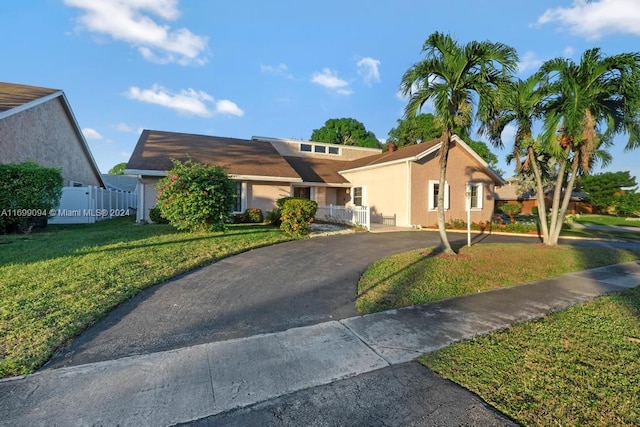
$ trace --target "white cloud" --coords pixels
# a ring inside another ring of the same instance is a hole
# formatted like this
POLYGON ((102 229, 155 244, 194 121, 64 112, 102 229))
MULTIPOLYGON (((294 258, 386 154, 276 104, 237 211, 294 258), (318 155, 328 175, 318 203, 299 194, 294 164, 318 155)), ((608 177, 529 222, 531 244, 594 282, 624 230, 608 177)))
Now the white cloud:
POLYGON ((519 73, 523 73, 531 70, 535 70, 541 66, 544 61, 538 58, 536 54, 531 51, 527 51, 523 56, 518 64, 518 69, 519 73))
POLYGON ((267 65, 261 64, 260 66, 261 72, 272 75, 277 76, 284 77, 288 79, 294 79, 293 75, 290 73, 287 65, 283 63, 280 63, 276 65, 267 65))
POLYGON ((102 139, 103 137, 98 131, 92 128, 82 128, 82 132, 86 139, 90 139, 95 140, 102 139))
POLYGON ((191 88, 182 90, 178 93, 174 93, 159 85, 155 84, 149 89, 142 89, 136 86, 131 87, 124 93, 128 98, 173 109, 182 114, 204 117, 210 117, 217 114, 223 114, 239 116, 243 115, 244 111, 231 101, 227 100, 221 100, 217 101, 210 95, 203 91, 197 91, 191 88), (210 104, 213 104, 212 109, 210 104))
POLYGON ((563 50, 563 54, 565 58, 572 58, 575 52, 575 50, 572 46, 568 46, 563 50))
POLYGON ((113 126, 116 130, 121 131, 119 132, 133 133, 134 131, 133 127, 130 126, 123 122, 121 122, 113 126))
POLYGON ((370 86, 373 82, 380 83, 380 76, 379 71, 380 61, 370 57, 366 57, 361 59, 357 63, 358 69, 358 73, 364 76, 364 80, 366 84, 370 86))
POLYGON ((184 65, 194 62, 201 65, 205 62, 201 55, 207 49, 208 38, 194 34, 186 28, 172 29, 167 24, 159 24, 148 15, 153 15, 167 21, 178 19, 178 0, 130 0, 124 1, 102 0, 64 0, 65 5, 82 9, 85 13, 78 18, 80 26, 91 32, 109 35, 115 40, 124 41, 136 47, 141 55, 148 61, 160 63, 169 63, 174 62, 184 65))
POLYGON ((572 6, 547 9, 537 20, 538 25, 553 23, 558 23, 560 28, 568 27, 571 33, 593 40, 598 39, 607 34, 618 33, 640 35, 640 2, 636 0, 604 0, 588 2, 584 0, 574 0, 572 6))
POLYGON ((349 95, 354 92, 348 88, 349 83, 346 81, 338 77, 337 72, 332 70, 328 68, 324 68, 321 72, 314 72, 311 79, 312 82, 334 91, 339 94, 344 95, 349 95))

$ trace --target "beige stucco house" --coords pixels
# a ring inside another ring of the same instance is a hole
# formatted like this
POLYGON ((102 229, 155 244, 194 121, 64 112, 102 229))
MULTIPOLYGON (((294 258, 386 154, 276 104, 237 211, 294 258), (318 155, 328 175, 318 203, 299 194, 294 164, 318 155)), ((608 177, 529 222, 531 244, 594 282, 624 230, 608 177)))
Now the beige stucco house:
MULTIPOLYGON (((320 206, 368 206, 373 218, 377 214, 395 217, 395 225, 403 227, 430 226, 436 224, 436 206, 439 171, 438 151, 441 141, 435 140, 397 150, 383 151, 376 149, 277 138, 255 137, 249 140, 201 135, 144 130, 124 172, 139 176, 138 201, 138 221, 149 221, 149 211, 155 204, 157 183, 172 166, 172 159, 184 161, 190 159, 206 164, 222 166, 237 183, 238 202, 235 211, 241 212, 250 207, 261 208, 265 213, 276 207, 276 200, 286 196, 304 197, 317 201, 320 206)), ((495 188, 505 183, 466 143, 456 136, 450 151, 445 196, 446 220, 465 219, 469 207, 472 222, 489 221, 493 212, 495 188)))
POLYGON ((104 186, 97 166, 65 95, 62 90, 0 82, 0 163, 18 163, 32 161, 43 166, 61 168, 65 186, 104 186))

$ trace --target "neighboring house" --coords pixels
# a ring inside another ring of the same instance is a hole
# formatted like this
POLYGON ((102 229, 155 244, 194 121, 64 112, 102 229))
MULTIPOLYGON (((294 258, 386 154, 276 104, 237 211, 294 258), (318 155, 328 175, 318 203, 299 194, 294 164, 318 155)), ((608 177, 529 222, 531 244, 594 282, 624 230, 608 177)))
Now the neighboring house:
MULTIPOLYGON (((516 178, 508 178, 506 185, 496 189, 496 201, 495 208, 496 212, 500 212, 500 207, 509 203, 517 203, 521 205, 521 214, 529 215, 534 214, 534 208, 539 207, 535 193, 532 191, 521 192, 516 182, 516 178)), ((592 213, 593 210, 584 193, 573 191, 567 210, 569 214, 586 213, 592 213)), ((547 209, 550 209, 553 201, 553 192, 551 191, 545 195, 545 202, 547 209)))
POLYGON ((0 163, 18 163, 32 161, 43 166, 61 168, 65 186, 104 186, 97 166, 65 95, 62 90, 0 82, 0 163))
MULTIPOLYGON (((138 175, 140 182, 138 193, 138 221, 149 220, 148 212, 155 204, 157 182, 172 166, 171 158, 183 161, 190 159, 206 164, 222 166, 237 183, 238 201, 235 211, 242 212, 249 207, 257 207, 267 212, 276 207, 276 200, 287 195, 312 199, 322 206, 368 206, 373 214, 393 215, 396 219, 396 225, 404 227, 427 226, 436 224, 436 207, 439 171, 438 151, 441 143, 437 140, 387 152, 377 149, 284 139, 257 137, 249 140, 144 130, 126 167, 125 173, 138 175)), ((471 221, 490 221, 494 206, 494 188, 505 183, 461 138, 455 137, 450 151, 445 196, 447 220, 466 219, 467 200, 470 200, 471 221)))

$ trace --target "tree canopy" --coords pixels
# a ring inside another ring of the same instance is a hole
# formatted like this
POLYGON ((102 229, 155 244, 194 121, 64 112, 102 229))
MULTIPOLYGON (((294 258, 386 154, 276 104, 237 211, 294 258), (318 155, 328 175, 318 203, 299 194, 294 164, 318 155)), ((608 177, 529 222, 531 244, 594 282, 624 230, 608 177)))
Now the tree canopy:
POLYGON ((126 167, 127 162, 123 162, 115 165, 108 171, 108 174, 115 175, 120 175, 124 174, 124 171, 126 167))
POLYGON ((587 193, 592 206, 600 210, 606 210, 611 206, 615 204, 615 197, 622 194, 624 190, 630 192, 637 190, 637 183, 635 177, 631 176, 629 171, 622 171, 618 172, 608 172, 597 174, 583 176, 581 179, 581 187, 583 191, 587 193))
POLYGON ((374 148, 379 148, 380 143, 373 132, 366 130, 364 124, 352 118, 328 119, 321 128, 313 130, 310 140, 312 141, 356 146, 374 148))

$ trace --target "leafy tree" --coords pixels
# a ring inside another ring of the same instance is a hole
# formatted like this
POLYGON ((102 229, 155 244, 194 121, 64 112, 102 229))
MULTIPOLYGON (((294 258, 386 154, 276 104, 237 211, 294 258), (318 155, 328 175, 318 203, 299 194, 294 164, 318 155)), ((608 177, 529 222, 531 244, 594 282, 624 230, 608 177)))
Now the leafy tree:
POLYGON ((236 185, 220 166, 209 166, 190 161, 184 162, 173 160, 174 166, 158 184, 157 202, 162 217, 168 220, 170 224, 180 230, 196 231, 225 230, 236 195, 236 185))
POLYGON ((618 215, 633 216, 640 217, 640 193, 635 193, 627 192, 616 197, 613 203, 614 208, 615 208, 618 215))
POLYGON ((578 174, 587 174, 599 150, 611 144, 614 135, 621 133, 628 135, 627 150, 640 145, 640 53, 628 53, 606 56, 597 48, 591 48, 583 54, 578 65, 569 59, 559 58, 548 61, 542 65, 541 70, 546 80, 548 97, 543 104, 544 124, 541 140, 546 152, 558 159, 559 167, 550 214, 549 236, 545 243, 549 245, 557 245, 559 236, 578 174))
POLYGON ((505 214, 509 216, 512 224, 516 224, 516 220, 515 217, 521 212, 522 208, 522 206, 518 203, 508 203, 500 207, 500 210, 505 214))
MULTIPOLYGON (((423 113, 415 116, 403 118, 397 120, 397 127, 391 129, 388 134, 387 143, 393 143, 399 148, 406 146, 414 145, 421 142, 432 140, 442 135, 443 127, 439 123, 438 119, 429 113, 423 113)), ((504 173, 498 169, 498 159, 496 155, 490 151, 489 147, 484 142, 472 140, 467 131, 459 129, 453 132, 458 134, 490 167, 503 176, 504 173)))
MULTIPOLYGON (((477 116, 481 118, 488 117, 488 113, 497 101, 497 89, 506 83, 516 69, 517 53, 512 47, 499 43, 473 41, 462 46, 449 35, 436 32, 428 37, 423 46, 422 51, 426 57, 408 69, 402 77, 401 88, 402 94, 411 96, 404 113, 407 118, 415 116, 427 101, 433 100, 435 116, 441 121, 443 130, 441 136, 442 141, 439 153, 440 167, 439 188, 445 187, 448 156, 453 134, 456 129, 469 130, 472 124, 474 98, 478 99, 477 116)), ((438 207, 437 222, 443 251, 447 254, 454 254, 446 234, 444 208, 444 191, 440 191, 437 200, 438 207)))
POLYGON ((622 194, 622 189, 626 189, 631 192, 637 191, 637 183, 635 177, 631 176, 629 171, 622 171, 620 172, 609 172, 598 174, 582 176, 581 181, 581 187, 584 192, 588 193, 589 199, 593 207, 598 209, 604 211, 614 204, 616 196, 622 194))
POLYGON ((387 143, 393 143, 399 148, 416 144, 420 142, 429 141, 439 137, 442 133, 442 126, 438 126, 433 115, 428 113, 425 113, 414 116, 407 117, 397 120, 397 126, 391 129, 388 134, 387 143))
POLYGON ((379 148, 380 144, 374 133, 366 130, 364 124, 352 118, 340 118, 338 119, 330 119, 326 121, 323 127, 313 130, 310 140, 320 142, 348 145, 373 148, 379 148))
POLYGON ((115 175, 120 175, 124 174, 124 171, 126 167, 127 162, 123 162, 115 165, 108 171, 108 174, 115 175))

